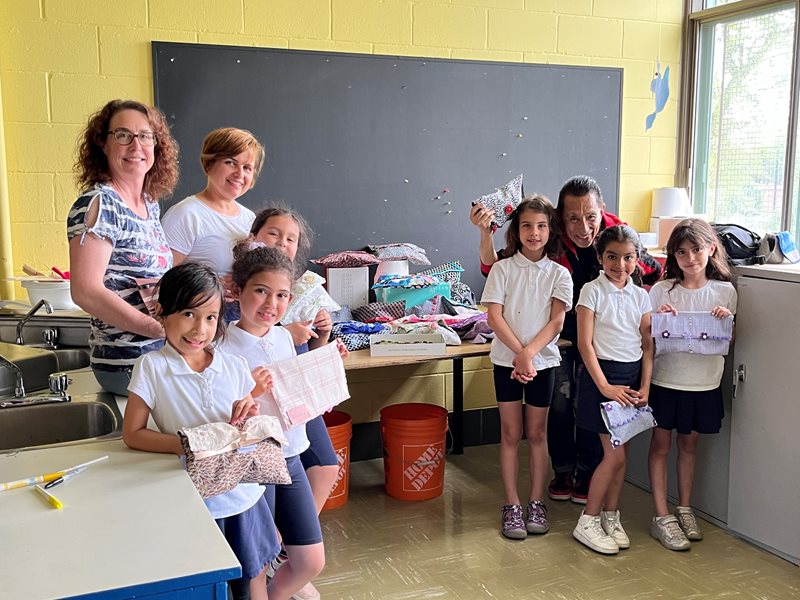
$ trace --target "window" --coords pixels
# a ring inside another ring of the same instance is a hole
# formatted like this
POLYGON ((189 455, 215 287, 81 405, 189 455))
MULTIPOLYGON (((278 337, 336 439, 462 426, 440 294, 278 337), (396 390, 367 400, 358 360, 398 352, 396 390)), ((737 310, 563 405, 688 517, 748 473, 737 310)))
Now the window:
POLYGON ((793 157, 797 130, 795 116, 797 91, 791 76, 796 51, 795 38, 797 2, 774 2, 707 0, 703 9, 690 14, 687 26, 690 56, 687 66, 694 75, 695 84, 683 94, 690 113, 682 139, 689 142, 691 151, 685 159, 683 177, 691 187, 694 210, 712 221, 742 224, 760 233, 788 230, 798 239, 798 197, 800 193, 800 158, 793 157))

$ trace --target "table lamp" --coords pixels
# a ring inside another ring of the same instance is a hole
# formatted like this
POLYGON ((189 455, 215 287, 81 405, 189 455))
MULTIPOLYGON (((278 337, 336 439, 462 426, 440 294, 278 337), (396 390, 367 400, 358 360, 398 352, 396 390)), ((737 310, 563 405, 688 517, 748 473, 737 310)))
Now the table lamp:
POLYGON ((693 214, 693 212, 686 189, 675 187, 666 187, 662 188, 655 188, 652 193, 650 231, 657 234, 657 245, 661 247, 665 246, 674 227, 683 219, 693 214))

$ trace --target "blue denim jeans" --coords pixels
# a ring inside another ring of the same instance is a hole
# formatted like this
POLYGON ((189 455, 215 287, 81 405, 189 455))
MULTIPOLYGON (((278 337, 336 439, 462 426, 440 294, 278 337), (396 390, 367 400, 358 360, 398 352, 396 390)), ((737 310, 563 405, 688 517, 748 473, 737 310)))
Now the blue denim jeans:
POLYGON ((548 416, 547 430, 548 438, 548 448, 553 469, 556 474, 577 474, 578 479, 588 480, 603 457, 603 451, 598 435, 575 425, 575 413, 577 398, 577 382, 579 373, 584 368, 576 346, 561 349, 562 363, 556 368, 554 392, 548 416))

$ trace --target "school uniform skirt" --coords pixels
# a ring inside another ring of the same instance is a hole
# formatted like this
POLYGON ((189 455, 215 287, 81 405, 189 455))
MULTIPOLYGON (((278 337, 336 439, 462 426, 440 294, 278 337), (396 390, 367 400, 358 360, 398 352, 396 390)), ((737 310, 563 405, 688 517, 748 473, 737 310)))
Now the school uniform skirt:
MULTIPOLYGON (((602 418, 600 404, 610 400, 601 394, 590 374, 588 369, 584 368, 578 380, 576 418, 576 425, 587 430, 600 434, 605 434, 609 433, 602 418)), ((641 360, 634 362, 627 363, 598 359, 601 369, 609 384, 629 386, 633 389, 638 389, 640 384, 641 360)))
POLYGON ((281 549, 276 526, 268 502, 268 497, 265 492, 251 508, 239 514, 215 520, 232 550, 242 566, 242 583, 247 583, 258 575, 278 554, 281 549))
POLYGON ((724 415, 724 409, 721 387, 705 391, 690 391, 667 388, 651 384, 649 401, 658 428, 669 430, 675 430, 680 434, 689 435, 694 431, 704 434, 710 434, 719 433, 724 415))

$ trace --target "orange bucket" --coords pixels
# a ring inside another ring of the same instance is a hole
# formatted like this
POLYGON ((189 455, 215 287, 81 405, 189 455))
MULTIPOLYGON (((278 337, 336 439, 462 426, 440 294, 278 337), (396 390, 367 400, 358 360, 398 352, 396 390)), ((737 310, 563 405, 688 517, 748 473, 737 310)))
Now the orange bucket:
POLYGON ((328 499, 323 506, 323 510, 333 509, 342 506, 348 501, 349 495, 350 442, 352 435, 352 420, 349 414, 334 410, 323 415, 327 430, 336 453, 339 467, 337 477, 328 499))
POLYGON ((388 406, 381 410, 381 436, 383 441, 385 480, 385 488, 388 495, 399 500, 414 501, 426 500, 440 496, 443 490, 445 459, 445 440, 447 428, 447 410, 443 407, 420 403, 406 403, 388 406))

